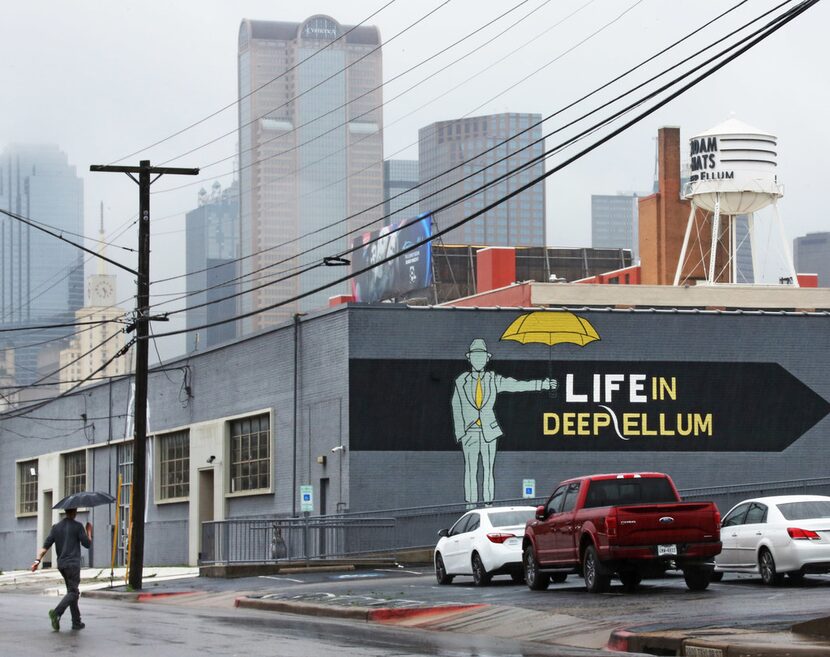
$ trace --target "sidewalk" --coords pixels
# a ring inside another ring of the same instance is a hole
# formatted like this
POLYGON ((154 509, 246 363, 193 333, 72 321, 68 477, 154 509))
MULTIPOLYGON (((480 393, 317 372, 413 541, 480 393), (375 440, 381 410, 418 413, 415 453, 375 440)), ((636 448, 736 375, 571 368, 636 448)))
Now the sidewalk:
MULTIPOLYGON (((228 606, 395 625, 425 630, 476 634, 504 638, 521 638, 538 643, 584 648, 599 648, 636 653, 684 655, 690 657, 830 657, 830 618, 821 618, 787 629, 761 632, 734 627, 697 628, 692 630, 614 627, 605 622, 565 614, 486 604, 466 604, 435 606, 415 601, 407 607, 366 606, 357 599, 354 604, 330 604, 323 599, 305 600, 290 599, 262 591, 246 591, 243 579, 231 590, 227 590, 227 583, 198 577, 198 569, 186 567, 145 568, 143 577, 144 587, 141 592, 129 592, 124 583, 124 568, 116 569, 111 582, 109 569, 83 569, 80 589, 89 597, 136 602, 154 601, 180 605, 198 605, 211 598, 228 606)), ((47 595, 63 595, 62 579, 56 569, 35 572, 17 571, 0 575, 0 593, 11 589, 47 595)))
MULTIPOLYGON (((63 595, 65 591, 62 577, 56 567, 33 572, 26 570, 4 572, 0 577, 0 592, 13 589, 48 595, 63 595)), ((125 568, 121 567, 116 569, 86 568, 81 570, 80 592, 86 592, 116 587, 125 592, 125 568)), ((195 584, 198 573, 198 567, 149 567, 144 569, 143 578, 147 586, 166 585, 171 582, 192 578, 195 584)))

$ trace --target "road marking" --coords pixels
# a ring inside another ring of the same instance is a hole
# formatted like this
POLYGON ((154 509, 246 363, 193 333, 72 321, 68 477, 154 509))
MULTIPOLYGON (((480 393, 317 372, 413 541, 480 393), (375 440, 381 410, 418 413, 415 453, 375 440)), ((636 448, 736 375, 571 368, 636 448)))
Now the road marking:
POLYGON ((288 581, 298 583, 304 583, 303 580, 285 577, 265 576, 259 576, 259 578, 266 579, 281 581, 288 581))
POLYGON ((416 575, 421 575, 425 573, 417 571, 406 570, 400 569, 375 569, 379 572, 400 573, 406 573, 416 575))

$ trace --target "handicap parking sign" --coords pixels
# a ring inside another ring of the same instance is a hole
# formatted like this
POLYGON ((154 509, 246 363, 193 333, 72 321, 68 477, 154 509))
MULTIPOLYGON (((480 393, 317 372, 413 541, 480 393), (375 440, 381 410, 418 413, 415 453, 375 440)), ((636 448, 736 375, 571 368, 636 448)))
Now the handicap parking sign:
POLYGON ((312 512, 314 504, 313 499, 313 487, 310 485, 302 485, 300 488, 301 512, 312 512))

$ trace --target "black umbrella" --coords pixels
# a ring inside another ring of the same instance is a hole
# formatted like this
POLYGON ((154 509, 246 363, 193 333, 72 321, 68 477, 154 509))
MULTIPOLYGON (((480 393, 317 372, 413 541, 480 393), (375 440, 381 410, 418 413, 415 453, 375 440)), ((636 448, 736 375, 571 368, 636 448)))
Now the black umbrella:
POLYGON ((83 491, 67 496, 62 499, 51 508, 56 509, 72 509, 92 507, 111 503, 116 500, 113 496, 105 492, 89 491, 83 491))

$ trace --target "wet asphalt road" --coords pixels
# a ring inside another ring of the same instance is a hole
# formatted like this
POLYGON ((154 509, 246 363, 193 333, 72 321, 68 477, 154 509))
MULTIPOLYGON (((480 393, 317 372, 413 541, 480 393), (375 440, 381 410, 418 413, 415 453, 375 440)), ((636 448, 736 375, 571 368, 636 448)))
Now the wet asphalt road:
POLYGON ((801 585, 786 584, 780 587, 765 587, 757 576, 726 574, 722 583, 713 583, 705 592, 690 592, 680 575, 645 581, 635 593, 624 593, 619 582, 615 582, 610 593, 598 595, 586 593, 581 577, 570 576, 565 584, 552 584, 547 591, 535 592, 522 585, 513 584, 509 577, 496 577, 490 586, 480 588, 473 585, 471 578, 457 577, 452 585, 438 586, 430 569, 411 568, 332 573, 305 574, 218 581, 212 584, 218 589, 256 590, 269 597, 302 601, 364 606, 402 607, 445 604, 483 603, 567 614, 582 618, 612 622, 620 626, 654 629, 707 627, 782 628, 801 620, 830 615, 830 576, 808 576, 801 585))
POLYGON ((602 655, 598 651, 530 645, 491 637, 409 630, 368 624, 236 609, 220 609, 96 600, 82 600, 81 609, 88 627, 80 631, 63 630, 57 633, 52 631, 46 614, 57 598, 20 593, 2 593, 0 597, 0 655, 7 657, 41 657, 48 655, 139 657, 253 656, 294 657, 406 657, 410 656, 483 657, 493 656, 584 657, 602 655))

